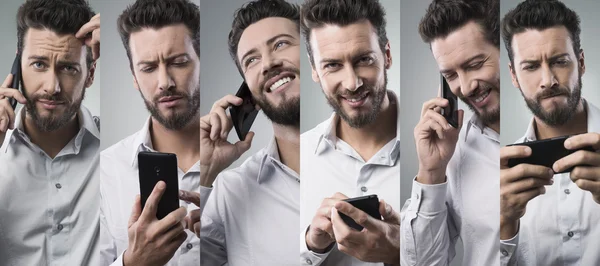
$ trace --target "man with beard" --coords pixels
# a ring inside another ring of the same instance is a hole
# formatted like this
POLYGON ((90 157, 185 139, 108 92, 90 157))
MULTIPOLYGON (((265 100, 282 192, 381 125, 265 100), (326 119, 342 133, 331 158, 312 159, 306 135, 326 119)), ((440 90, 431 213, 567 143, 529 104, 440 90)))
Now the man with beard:
POLYGON ((424 42, 428 43, 439 69, 453 91, 475 114, 463 124, 463 110, 458 111, 459 119, 458 128, 452 127, 439 112, 441 108, 448 106, 448 101, 440 96, 423 103, 420 120, 413 131, 419 163, 419 170, 413 181, 410 199, 405 203, 402 213, 402 265, 449 265, 455 257, 455 244, 460 236, 464 249, 462 265, 499 265, 498 249, 499 193, 499 110, 500 106, 499 35, 499 2, 495 0, 433 0, 417 27, 424 42))
POLYGON ((500 250, 502 265, 600 265, 600 253, 596 251, 600 241, 600 204, 600 110, 581 97, 581 78, 585 71, 584 55, 580 42, 580 21, 578 15, 559 1, 524 1, 504 17, 502 25, 502 35, 510 60, 509 66, 513 85, 519 89, 534 116, 525 134, 517 143, 539 140, 568 135, 576 135, 565 140, 564 147, 569 150, 591 147, 596 152, 581 150, 557 160, 550 168, 538 165, 520 164, 511 168, 506 165, 510 158, 523 158, 532 155, 532 150, 525 146, 502 147, 501 152, 501 184, 500 250), (573 167, 569 172, 561 173, 573 167))
POLYGON ((0 257, 4 265, 63 265, 70 264, 83 265, 94 264, 97 257, 98 224, 98 173, 97 166, 99 155, 99 118, 93 116, 82 104, 86 89, 93 83, 99 51, 100 16, 95 14, 87 3, 81 0, 55 1, 30 0, 21 5, 17 13, 17 53, 20 57, 22 68, 21 91, 9 88, 14 77, 9 74, 0 87, 0 140, 3 144, 0 150, 0 244, 0 257), (8 100, 12 98, 25 105, 15 114, 8 100))
POLYGON ((134 78, 134 86, 140 93, 151 115, 141 130, 101 152, 101 172, 100 185, 101 207, 101 265, 199 265, 199 239, 191 232, 199 232, 193 228, 199 218, 199 210, 186 211, 190 201, 199 206, 199 190, 199 100, 200 42, 199 35, 200 19, 199 6, 187 0, 138 0, 121 14, 117 22, 119 32, 130 62, 130 68, 134 78), (142 151, 172 153, 176 155, 178 164, 177 177, 180 190, 181 207, 159 220, 155 215, 157 205, 167 185, 161 181, 155 186, 142 210, 139 193, 139 186, 137 154, 142 151))
POLYGON ((312 79, 321 85, 321 89, 334 111, 331 117, 301 136, 301 166, 303 170, 301 218, 301 261, 303 265, 368 265, 399 264, 399 218, 393 208, 399 210, 400 172, 399 163, 398 100, 395 94, 387 89, 387 69, 391 68, 392 58, 386 31, 385 9, 378 1, 308 0, 302 5, 302 33, 305 39, 312 70, 312 79), (379 210, 385 220, 374 218, 343 200, 349 197, 355 197, 376 194, 381 200, 379 210), (340 213, 346 214, 365 228, 361 232, 351 228, 341 219, 340 213))
POLYGON ((232 120, 225 110, 230 106, 239 106, 243 100, 230 94, 215 102, 209 114, 201 117, 201 207, 201 265, 296 265, 298 252, 297 227, 299 204, 299 164, 300 60, 299 7, 281 0, 256 0, 248 3, 236 11, 229 36, 228 44, 229 52, 258 106, 272 122, 274 137, 269 145, 247 159, 239 168, 223 171, 249 149, 254 133, 248 133, 245 140, 232 144, 227 141, 227 137, 232 128, 232 120))

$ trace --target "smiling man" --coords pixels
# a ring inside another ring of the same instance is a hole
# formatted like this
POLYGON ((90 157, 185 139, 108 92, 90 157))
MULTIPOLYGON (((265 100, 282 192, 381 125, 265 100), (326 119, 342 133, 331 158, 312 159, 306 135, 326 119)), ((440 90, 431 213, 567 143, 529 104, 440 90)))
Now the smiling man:
MULTIPOLYGON (((226 140, 232 128, 232 121, 225 109, 242 104, 242 99, 232 95, 228 95, 215 102, 209 114, 201 117, 201 202, 203 206, 201 215, 201 265, 297 265, 298 243, 299 179, 300 66, 299 7, 281 0, 256 0, 248 3, 236 11, 229 36, 228 46, 230 54, 258 106, 271 121, 274 136, 269 145, 247 159, 239 168, 223 171, 250 148, 254 132, 247 133, 246 139, 232 144, 226 140)), ((257 134, 271 133, 260 130, 257 134)))
POLYGON ((524 146, 502 147, 501 152, 501 195, 500 252, 503 265, 600 265, 600 255, 596 250, 600 242, 600 230, 597 225, 600 221, 600 132, 600 109, 581 97, 582 84, 581 79, 586 70, 584 55, 580 39, 580 20, 578 15, 558 0, 544 1, 524 1, 504 17, 502 25, 502 36, 510 58, 509 68, 514 86, 519 89, 533 116, 528 129, 518 143, 546 139, 568 135, 577 135, 566 139, 564 146, 568 151, 590 146, 593 151, 580 150, 560 159, 550 168, 538 165, 520 164, 511 168, 507 166, 507 159, 529 157, 533 150, 524 146), (569 172, 561 173, 571 168, 569 172))
POLYGON ((129 60, 135 89, 139 91, 150 114, 142 129, 101 152, 100 204, 101 236, 101 265, 171 265, 199 265, 200 255, 198 219, 199 211, 192 203, 199 206, 199 127, 200 15, 199 6, 187 0, 138 0, 123 11, 117 22, 119 33, 129 60), (143 207, 141 206, 138 164, 138 152, 168 152, 177 156, 177 179, 180 190, 180 207, 159 220, 156 216, 156 207, 166 187, 163 181, 157 184, 143 207))
POLYGON ((16 77, 9 75, 0 87, 0 142, 4 142, 0 151, 0 235, 0 257, 4 265, 94 265, 98 256, 97 244, 99 227, 98 185, 99 139, 99 118, 92 115, 82 104, 86 89, 92 85, 96 68, 95 62, 99 55, 99 38, 100 16, 95 14, 84 0, 27 0, 17 11, 17 51, 21 66, 20 91, 8 87, 16 77), (24 106, 15 113, 9 102, 10 97, 24 106))
POLYGON ((400 179, 398 117, 398 99, 392 91, 387 89, 387 70, 391 67, 392 57, 386 31, 385 10, 378 1, 310 0, 302 4, 302 33, 305 39, 312 70, 312 79, 320 85, 323 93, 334 112, 331 117, 301 136, 301 164, 303 171, 301 189, 301 265, 368 265, 399 264, 399 217, 393 209, 399 210, 400 179), (351 197, 356 197, 376 194, 381 201, 378 207, 383 219, 373 217, 341 200, 351 197), (340 212, 347 215, 365 228, 361 232, 351 228, 341 219, 340 212))
POLYGON ((449 265, 455 257, 455 244, 460 237, 464 248, 462 265, 498 265, 499 201, 499 144, 500 112, 499 27, 499 0, 433 0, 419 24, 418 29, 423 40, 429 45, 440 72, 445 78, 453 93, 463 101, 475 114, 469 119, 463 120, 464 110, 458 110, 459 120, 458 128, 452 127, 440 113, 440 108, 448 106, 448 101, 440 96, 423 103, 420 120, 413 131, 419 163, 419 169, 412 185, 411 198, 404 204, 402 216, 402 265, 449 265))

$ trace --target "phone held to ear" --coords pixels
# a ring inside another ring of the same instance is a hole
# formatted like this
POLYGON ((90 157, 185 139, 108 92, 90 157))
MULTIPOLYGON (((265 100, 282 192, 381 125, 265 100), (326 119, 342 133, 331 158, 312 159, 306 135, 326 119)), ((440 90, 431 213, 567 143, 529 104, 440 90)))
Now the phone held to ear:
MULTIPOLYGON (((13 74, 11 88, 15 89, 20 90, 21 72, 21 57, 20 53, 17 53, 12 65, 11 72, 12 76, 13 74)), ((9 101, 14 111, 16 108, 17 103, 16 99, 13 98, 9 98, 9 101)))
POLYGON ((259 111, 255 108, 256 104, 253 98, 249 88, 247 84, 243 82, 235 95, 243 99, 243 103, 238 106, 230 106, 230 112, 233 124, 239 139, 243 141, 250 130, 255 119, 259 111))
POLYGON ((447 82, 444 77, 440 73, 440 79, 442 98, 447 99, 449 103, 448 107, 442 108, 442 114, 449 124, 455 128, 458 128, 458 103, 457 96, 453 94, 447 82))

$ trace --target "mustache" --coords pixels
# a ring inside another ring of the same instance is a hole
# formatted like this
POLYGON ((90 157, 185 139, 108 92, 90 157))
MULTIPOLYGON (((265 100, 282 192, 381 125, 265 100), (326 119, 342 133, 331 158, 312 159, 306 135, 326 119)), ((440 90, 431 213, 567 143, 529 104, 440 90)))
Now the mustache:
POLYGON ((570 91, 566 88, 561 86, 555 86, 548 89, 544 90, 536 95, 536 100, 539 101, 544 98, 546 98, 561 95, 570 95, 570 91))
POLYGON ((58 102, 70 103, 71 101, 62 95, 60 94, 55 94, 51 95, 47 94, 38 94, 36 95, 32 95, 29 100, 32 102, 35 102, 41 100, 55 101, 58 102))
POLYGON ((177 96, 188 99, 189 97, 190 96, 186 93, 174 90, 165 90, 153 97, 153 101, 154 103, 158 103, 160 98, 165 97, 173 96, 177 96))
POLYGON ((298 76, 300 75, 300 71, 298 68, 288 67, 281 67, 275 69, 269 70, 265 75, 264 73, 264 78, 260 85, 260 86, 263 90, 267 89, 264 87, 267 81, 283 72, 291 72, 297 75, 298 76))
POLYGON ((496 88, 490 84, 486 82, 480 82, 475 90, 465 97, 468 98, 469 98, 473 96, 478 95, 482 92, 489 90, 493 90, 492 91, 496 88))

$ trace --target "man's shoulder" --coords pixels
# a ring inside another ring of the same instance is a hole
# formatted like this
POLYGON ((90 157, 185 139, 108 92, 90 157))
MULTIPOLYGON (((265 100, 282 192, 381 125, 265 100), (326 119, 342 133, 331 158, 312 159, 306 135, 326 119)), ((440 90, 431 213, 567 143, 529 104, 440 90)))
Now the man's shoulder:
POLYGON ((247 182, 255 182, 258 176, 261 167, 263 163, 263 159, 266 155, 266 148, 263 148, 257 152, 249 157, 240 165, 234 168, 229 169, 222 171, 217 179, 217 180, 221 187, 225 184, 231 185, 232 183, 247 184, 247 182))
POLYGON ((126 158, 131 152, 134 148, 134 142, 139 132, 135 132, 137 133, 132 134, 105 149, 105 150, 101 151, 101 160, 109 159, 113 159, 126 158))
POLYGON ((301 142, 300 142, 303 147, 311 146, 315 146, 320 138, 325 132, 327 128, 331 123, 331 118, 328 118, 328 119, 320 123, 313 128, 302 133, 300 137, 301 142))

